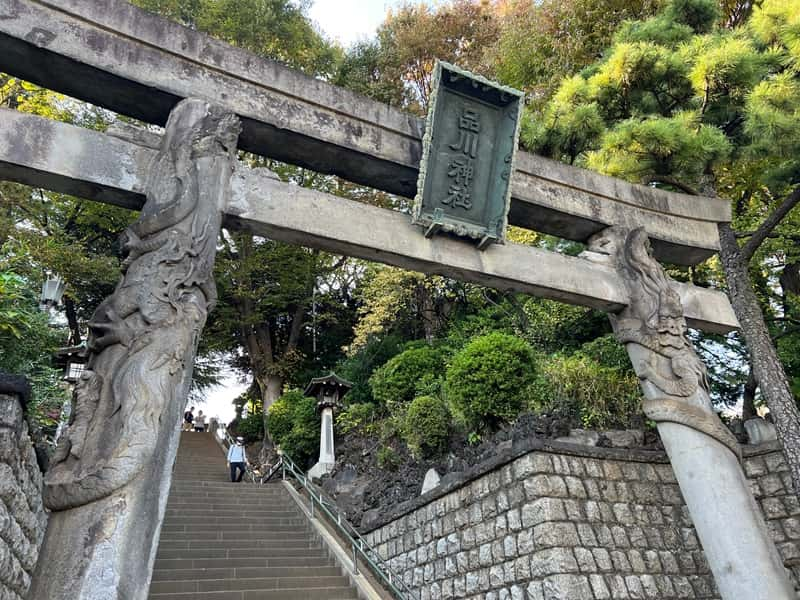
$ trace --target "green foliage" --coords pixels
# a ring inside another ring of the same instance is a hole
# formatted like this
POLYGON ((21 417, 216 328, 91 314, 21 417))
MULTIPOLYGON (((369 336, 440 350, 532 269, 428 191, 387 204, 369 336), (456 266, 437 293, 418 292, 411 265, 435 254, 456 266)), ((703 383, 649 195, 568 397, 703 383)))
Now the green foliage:
POLYGON ((533 2, 526 0, 517 0, 505 3, 501 19, 501 28, 496 42, 488 49, 486 58, 498 79, 508 84, 531 92, 534 99, 549 96, 549 92, 556 87, 558 79, 573 74, 594 60, 608 44, 613 33, 624 20, 653 14, 662 4, 662 0, 573 0, 566 2, 559 0, 544 0, 533 2))
POLYGON ((409 347, 388 361, 374 372, 370 380, 370 384, 375 401, 382 406, 387 408, 391 414, 400 415, 415 396, 417 391, 417 383, 427 375, 434 375, 440 372, 442 367, 442 360, 439 350, 426 345, 409 347))
POLYGON ((346 402, 353 404, 374 403, 369 380, 375 369, 387 362, 390 358, 399 353, 402 341, 401 337, 395 334, 380 336, 370 336, 365 343, 340 362, 334 370, 344 378, 354 384, 345 398, 346 402))
POLYGON ((186 24, 228 43, 314 74, 331 74, 335 67, 340 51, 321 36, 305 14, 307 4, 281 0, 134 0, 134 4, 186 24))
POLYGON ((527 342, 514 336, 495 332, 474 339, 453 357, 446 374, 446 396, 454 413, 464 422, 469 430, 495 429, 499 424, 513 420, 524 407, 527 387, 531 382, 535 373, 532 349, 527 342))
POLYGON ((727 157, 730 151, 730 144, 724 134, 715 127, 699 123, 695 113, 683 112, 671 117, 652 116, 642 119, 632 119, 623 121, 604 135, 601 149, 587 154, 586 165, 594 169, 602 169, 606 174, 631 180, 647 181, 652 177, 669 175, 688 181, 695 180, 712 166, 727 157))
POLYGON ((617 341, 613 334, 608 334, 583 344, 580 349, 580 353, 595 360, 601 366, 616 369, 622 373, 633 374, 631 363, 625 345, 617 341))
POLYGON ((674 22, 688 26, 696 33, 707 33, 712 29, 719 19, 720 15, 719 8, 715 0, 671 0, 665 8, 664 15, 667 21, 674 22))
POLYGON ((312 398, 306 398, 300 390, 290 390, 284 394, 268 408, 267 428, 272 441, 279 446, 294 460, 303 465, 319 451, 320 418, 316 413, 316 401, 312 398))
MULTIPOLYGON (((732 201, 734 227, 747 238, 800 182, 800 0, 767 0, 757 3, 713 2, 709 0, 671 0, 655 17, 623 23, 602 57, 576 76, 564 77, 556 94, 543 106, 532 105, 524 122, 522 140, 534 151, 632 181, 680 191, 722 196, 732 201)), ((784 268, 797 261, 796 242, 800 223, 795 211, 786 216, 753 258, 750 277, 790 379, 798 368, 790 349, 796 347, 798 310, 778 279, 784 268)), ((712 367, 710 375, 716 400, 729 402, 741 393, 741 375, 746 372, 746 350, 735 337, 712 339, 699 336, 701 351, 712 367)), ((691 280, 701 284, 724 285, 718 260, 691 269, 691 280)))
POLYGON ((531 298, 525 302, 524 307, 527 323, 521 334, 536 350, 549 354, 559 351, 576 349, 582 344, 610 332, 610 326, 606 315, 598 311, 545 299, 531 298))
POLYGON ((401 458, 393 447, 389 445, 382 445, 377 452, 377 464, 379 468, 390 470, 395 470, 399 465, 401 461, 401 458))
POLYGON ((264 424, 263 417, 261 413, 256 412, 249 415, 247 418, 239 420, 236 424, 236 433, 244 438, 247 444, 263 441, 264 437, 264 424))
POLYGON ((377 413, 375 405, 371 403, 356 403, 350 404, 336 415, 336 425, 339 431, 343 434, 359 431, 367 435, 373 435, 377 433, 377 428, 376 423, 377 413))
POLYGON ((28 409, 29 420, 33 429, 55 426, 58 422, 62 406, 68 397, 59 371, 52 368, 50 363, 53 352, 58 348, 65 332, 49 327, 47 314, 38 309, 37 297, 32 284, 24 278, 10 271, 0 271, 0 371, 28 378, 32 391, 28 409))
POLYGON ((632 418, 640 414, 638 378, 631 371, 605 366, 593 358, 580 352, 569 356, 555 355, 542 362, 540 380, 533 390, 531 400, 533 408, 540 410, 567 409, 579 419, 584 428, 599 428, 630 427, 632 418))
POLYGON ((425 395, 416 397, 409 406, 405 416, 403 431, 403 437, 415 456, 428 456, 436 454, 444 448, 446 444, 450 427, 450 414, 445 402, 438 396, 425 395))

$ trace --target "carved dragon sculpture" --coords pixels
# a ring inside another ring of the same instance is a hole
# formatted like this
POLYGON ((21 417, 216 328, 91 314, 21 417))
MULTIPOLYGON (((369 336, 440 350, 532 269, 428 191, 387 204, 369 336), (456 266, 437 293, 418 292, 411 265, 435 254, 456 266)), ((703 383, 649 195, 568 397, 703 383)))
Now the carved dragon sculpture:
POLYGON ((136 478, 155 450, 160 430, 177 422, 188 385, 197 338, 216 299, 212 271, 223 200, 227 197, 240 125, 235 116, 197 100, 184 100, 171 113, 161 148, 150 168, 146 189, 147 200, 138 219, 123 235, 122 248, 126 256, 122 266, 123 276, 113 294, 99 305, 90 320, 89 359, 73 395, 73 411, 68 428, 60 439, 50 469, 45 478, 44 500, 50 510, 62 510, 86 504, 107 496, 136 478))
POLYGON ((627 345, 635 344, 646 350, 646 359, 634 366, 642 382, 649 382, 658 392, 655 396, 645 388, 644 412, 651 420, 680 423, 711 436, 728 447, 740 458, 741 451, 737 440, 721 422, 711 407, 707 371, 686 335, 687 329, 680 298, 660 264, 653 258, 646 232, 642 227, 629 231, 620 227, 611 227, 591 238, 585 258, 614 264, 625 282, 630 298, 628 306, 619 314, 610 316, 617 340, 627 345))

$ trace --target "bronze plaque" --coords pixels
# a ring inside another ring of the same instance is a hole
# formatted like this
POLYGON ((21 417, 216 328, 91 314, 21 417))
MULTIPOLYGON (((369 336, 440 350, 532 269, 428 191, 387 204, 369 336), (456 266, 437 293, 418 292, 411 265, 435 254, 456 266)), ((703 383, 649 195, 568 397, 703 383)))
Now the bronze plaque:
POLYGON ((441 231, 476 240, 481 250, 491 243, 504 243, 510 199, 510 182, 517 145, 523 92, 494 83, 439 60, 435 68, 433 90, 428 111, 418 183, 411 221, 424 227, 426 238, 441 231))

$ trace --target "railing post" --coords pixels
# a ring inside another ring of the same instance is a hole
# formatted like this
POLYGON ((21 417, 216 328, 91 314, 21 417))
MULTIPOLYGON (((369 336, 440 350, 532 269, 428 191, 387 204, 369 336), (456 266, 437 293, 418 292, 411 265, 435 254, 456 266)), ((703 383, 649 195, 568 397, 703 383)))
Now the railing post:
POLYGON ((309 490, 310 511, 312 520, 315 516, 314 511, 314 500, 313 496, 309 490))
POLYGON ((353 568, 354 574, 358 574, 357 555, 357 549, 355 541, 354 540, 352 545, 353 553, 353 568))

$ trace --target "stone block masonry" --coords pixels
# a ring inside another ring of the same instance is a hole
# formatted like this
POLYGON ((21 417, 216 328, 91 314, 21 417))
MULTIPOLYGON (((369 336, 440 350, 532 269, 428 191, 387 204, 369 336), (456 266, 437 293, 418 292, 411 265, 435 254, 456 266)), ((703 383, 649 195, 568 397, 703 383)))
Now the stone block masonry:
MULTIPOLYGON (((593 448, 528 439, 503 456, 475 467, 462 478, 397 507, 368 526, 367 539, 418 594, 421 600, 456 598, 495 600, 719 599, 719 594, 669 462, 661 452, 593 448)), ((779 448, 774 444, 745 450, 744 467, 781 555, 796 580, 800 572, 800 510, 779 448)))
POLYGON ((24 402, 27 396, 27 384, 21 379, 7 377, 0 374, 0 600, 20 600, 26 596, 47 524, 47 517, 42 501, 42 477, 28 432, 24 414, 24 402))

